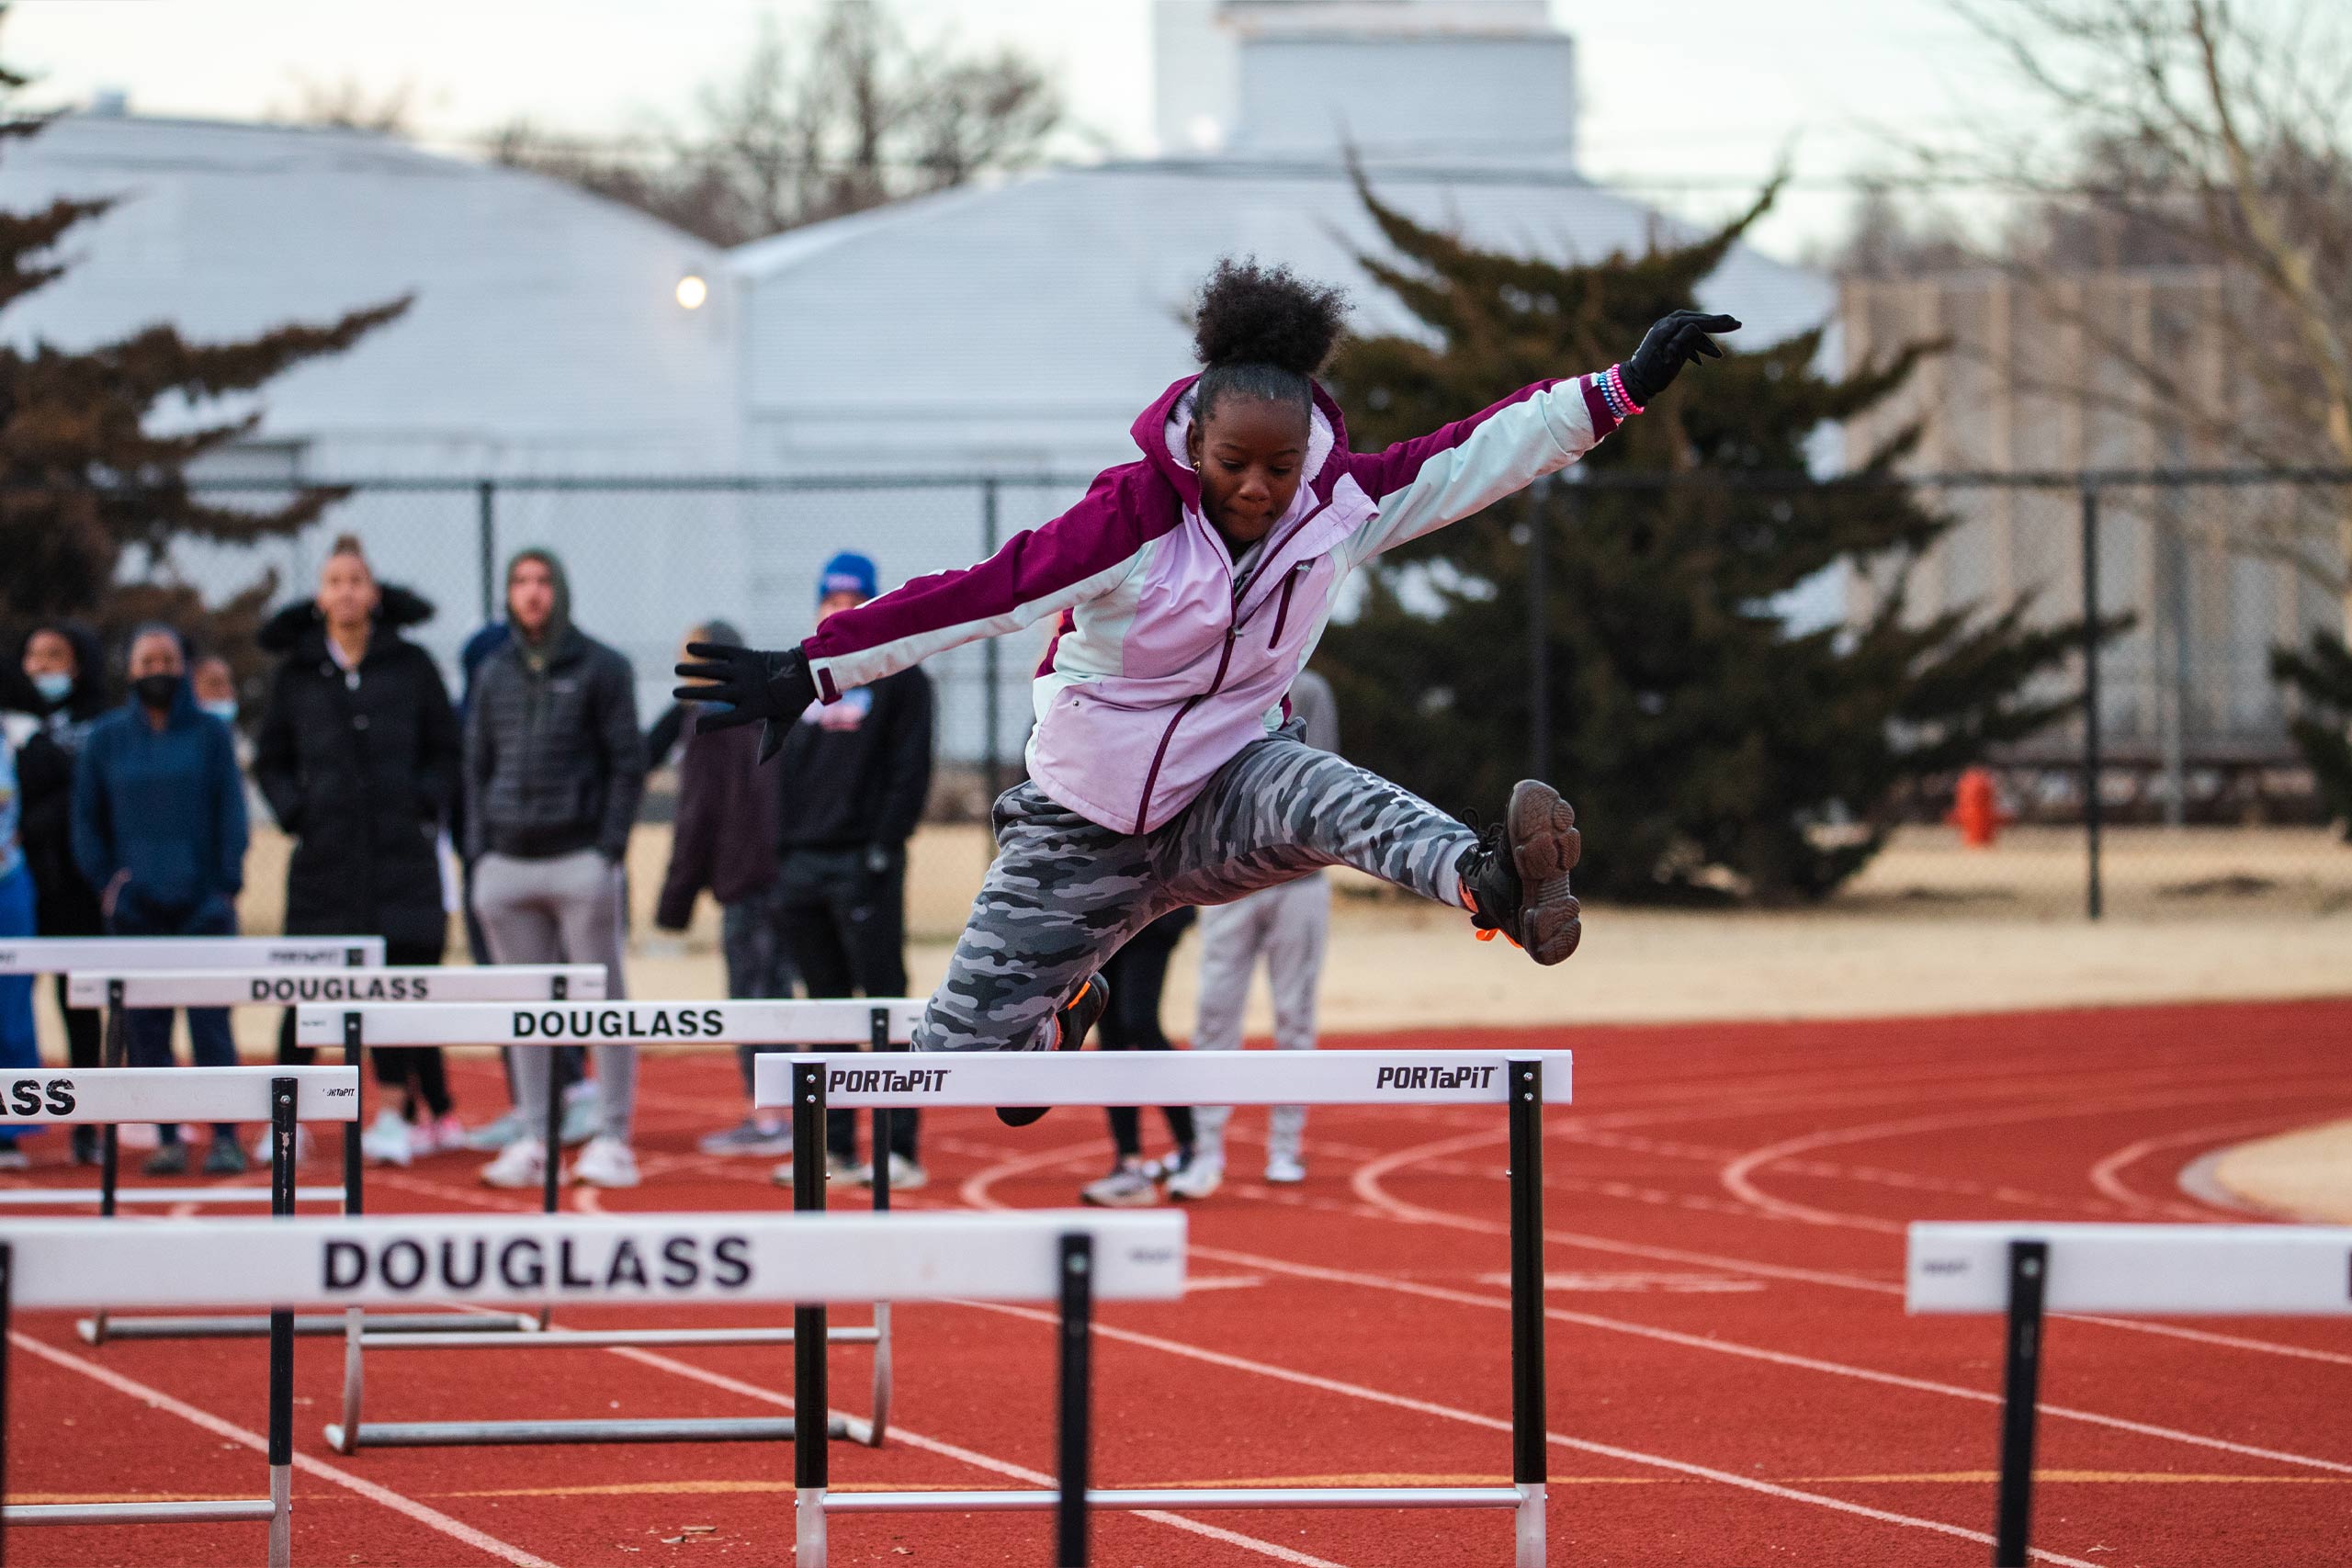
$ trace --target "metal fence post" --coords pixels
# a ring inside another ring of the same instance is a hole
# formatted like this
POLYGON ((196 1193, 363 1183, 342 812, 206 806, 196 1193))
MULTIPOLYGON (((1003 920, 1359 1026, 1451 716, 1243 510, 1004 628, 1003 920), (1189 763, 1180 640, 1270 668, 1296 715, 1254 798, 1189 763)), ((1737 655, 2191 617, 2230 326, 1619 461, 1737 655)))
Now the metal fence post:
POLYGON ((2096 484, 2085 483, 2080 491, 2084 682, 2084 816, 2086 853, 2086 918, 2097 921, 2102 915, 2101 852, 2101 780, 2099 659, 2100 655, 2098 563, 2099 494, 2096 484))
POLYGON ((485 479, 479 482, 477 488, 478 517, 478 543, 481 619, 486 625, 496 619, 497 599, 495 585, 495 481, 485 479))
POLYGON ((1547 777, 1552 749, 1549 686, 1550 662, 1548 626, 1548 517, 1555 481, 1548 475, 1532 486, 1529 509, 1527 575, 1529 653, 1530 728, 1530 776, 1539 780, 1547 777))
MULTIPOLYGON (((986 795, 982 807, 983 820, 987 820, 1002 786, 1001 759, 1001 639, 989 637, 982 645, 984 689, 982 707, 983 722, 983 775, 986 795)), ((991 476, 982 480, 982 559, 992 558, 1000 546, 1000 481, 991 476)))

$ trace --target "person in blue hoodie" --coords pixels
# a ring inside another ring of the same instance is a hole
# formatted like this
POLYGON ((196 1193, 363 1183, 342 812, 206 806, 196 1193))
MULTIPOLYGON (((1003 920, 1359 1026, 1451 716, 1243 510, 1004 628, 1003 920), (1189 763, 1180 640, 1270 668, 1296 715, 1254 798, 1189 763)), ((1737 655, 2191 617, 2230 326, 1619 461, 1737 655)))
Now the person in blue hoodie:
MULTIPOLYGON (((74 774, 73 829, 74 857, 90 886, 97 888, 111 935, 234 935, 248 832, 243 787, 229 728, 198 708, 188 684, 187 648, 176 630, 153 623, 133 633, 128 654, 130 701, 92 726, 74 774)), ((170 1066, 172 1010, 134 1009, 127 1018, 129 1057, 134 1066, 170 1066)), ((226 1009, 189 1009, 189 1032, 198 1066, 234 1066, 236 1057, 226 1009)), ((218 1125, 203 1169, 208 1175, 237 1174, 248 1165, 232 1125, 218 1125)), ((150 1175, 180 1174, 189 1158, 175 1124, 160 1128, 160 1147, 144 1168, 150 1175)))

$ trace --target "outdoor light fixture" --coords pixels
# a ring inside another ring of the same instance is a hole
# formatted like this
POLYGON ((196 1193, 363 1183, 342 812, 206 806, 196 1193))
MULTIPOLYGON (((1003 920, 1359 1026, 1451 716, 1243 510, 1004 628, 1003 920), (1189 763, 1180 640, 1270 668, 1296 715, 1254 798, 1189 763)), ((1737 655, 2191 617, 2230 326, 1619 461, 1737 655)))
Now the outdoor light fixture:
POLYGON ((688 310, 699 310, 707 300, 709 291, 707 282, 699 275, 688 273, 678 280, 675 289, 675 299, 680 306, 688 310))

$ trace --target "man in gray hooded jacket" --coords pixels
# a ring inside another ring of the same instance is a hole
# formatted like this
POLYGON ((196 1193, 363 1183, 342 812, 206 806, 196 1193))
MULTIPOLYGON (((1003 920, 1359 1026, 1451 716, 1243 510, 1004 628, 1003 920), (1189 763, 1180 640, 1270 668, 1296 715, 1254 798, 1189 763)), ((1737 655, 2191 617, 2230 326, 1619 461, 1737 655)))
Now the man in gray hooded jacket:
MULTIPOLYGON (((633 672, 626 657, 573 626, 566 574, 551 551, 531 547, 512 558, 506 576, 507 619, 514 636, 481 666, 465 727, 466 853, 473 868, 472 897, 493 962, 605 964, 609 998, 624 997, 622 864, 642 792, 645 765, 635 705, 633 672)), ((637 1070, 633 1046, 595 1047, 604 1125, 572 1166, 571 1179, 603 1187, 634 1187, 639 1178, 629 1145, 637 1070)), ((525 1048, 512 1055, 516 1107, 526 1133, 481 1172, 488 1185, 514 1188, 539 1186, 548 1154, 542 1142, 551 1080, 548 1051, 525 1048)))

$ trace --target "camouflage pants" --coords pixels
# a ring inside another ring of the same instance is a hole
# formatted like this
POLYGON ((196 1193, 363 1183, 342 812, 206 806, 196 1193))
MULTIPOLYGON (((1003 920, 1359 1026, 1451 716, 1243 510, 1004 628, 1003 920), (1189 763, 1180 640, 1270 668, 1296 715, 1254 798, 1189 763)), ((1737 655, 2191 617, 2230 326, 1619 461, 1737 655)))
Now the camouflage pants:
POLYGON ((1327 865, 1347 864, 1442 902, 1460 903, 1454 863, 1476 838, 1470 829, 1393 784, 1303 742, 1296 724, 1240 751, 1177 817, 1148 835, 1135 836, 1103 827, 1054 802, 1029 782, 1004 793, 993 810, 998 852, 944 976, 913 1036, 917 1051, 1049 1049, 1052 1013, 1137 930, 1181 905, 1222 905, 1327 865))

